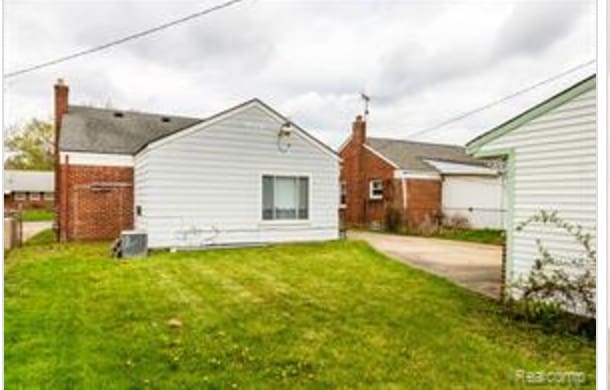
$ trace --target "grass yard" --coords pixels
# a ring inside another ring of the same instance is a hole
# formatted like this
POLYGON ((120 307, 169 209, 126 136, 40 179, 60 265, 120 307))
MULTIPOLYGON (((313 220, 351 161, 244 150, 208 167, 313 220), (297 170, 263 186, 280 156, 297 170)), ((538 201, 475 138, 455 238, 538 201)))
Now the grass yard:
POLYGON ((359 242, 339 242, 180 253, 156 253, 146 259, 119 262, 108 259, 108 244, 44 244, 39 236, 37 243, 12 251, 5 261, 5 387, 10 388, 314 388, 341 387, 490 389, 522 386, 514 381, 515 371, 585 371, 589 389, 595 386, 595 344, 578 338, 544 334, 533 327, 512 322, 499 315, 495 303, 443 280, 391 260, 359 242))
POLYGON ((475 242, 479 243, 501 245, 504 241, 503 230, 487 229, 459 229, 443 228, 437 234, 433 235, 438 238, 463 241, 475 242))
POLYGON ((55 217, 55 213, 53 211, 42 209, 28 209, 24 210, 22 215, 23 221, 29 222, 38 221, 53 221, 55 217))
POLYGON ((442 228, 437 231, 428 233, 420 232, 416 230, 404 230, 397 232, 392 232, 376 231, 374 232, 397 234, 445 239, 471 242, 498 245, 502 245, 505 239, 502 230, 490 229, 470 229, 448 228, 442 228))

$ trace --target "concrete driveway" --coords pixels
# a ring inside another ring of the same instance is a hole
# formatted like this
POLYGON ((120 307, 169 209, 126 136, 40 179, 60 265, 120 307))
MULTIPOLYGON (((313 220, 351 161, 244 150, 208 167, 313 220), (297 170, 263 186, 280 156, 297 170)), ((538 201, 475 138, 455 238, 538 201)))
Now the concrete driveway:
POLYGON ((400 261, 446 278, 464 287, 497 299, 500 293, 501 275, 501 246, 437 239, 377 233, 348 231, 348 239, 365 240, 376 249, 400 261))
POLYGON ((40 222, 23 222, 23 240, 24 242, 38 233, 44 230, 52 228, 53 221, 42 221, 40 222))

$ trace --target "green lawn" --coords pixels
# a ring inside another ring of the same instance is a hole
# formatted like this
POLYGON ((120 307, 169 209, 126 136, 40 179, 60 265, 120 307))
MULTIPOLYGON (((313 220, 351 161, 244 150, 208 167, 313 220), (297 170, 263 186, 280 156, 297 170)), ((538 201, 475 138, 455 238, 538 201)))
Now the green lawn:
POLYGON ((503 231, 494 229, 469 229, 447 228, 442 228, 436 232, 424 233, 414 230, 404 230, 397 232, 383 232, 381 233, 399 234, 415 236, 429 237, 462 241, 473 242, 487 244, 501 245, 504 241, 503 231))
POLYGON ((438 238, 482 243, 487 244, 492 244, 501 245, 504 241, 503 230, 487 229, 457 229, 443 228, 437 234, 433 235, 438 238))
POLYGON ((5 387, 10 388, 270 388, 295 388, 360 387, 434 389, 445 388, 493 389, 514 386, 515 370, 585 371, 589 388, 595 387, 595 345, 582 339, 544 334, 536 329, 504 319, 493 302, 435 277, 386 258, 359 241, 176 253, 157 253, 145 259, 119 262, 108 258, 109 244, 29 244, 10 253, 5 261, 5 387), (167 321, 176 318, 183 326, 171 327, 167 321))
POLYGON ((55 213, 53 211, 42 209, 29 209, 23 211, 22 216, 23 221, 29 221, 27 222, 36 221, 53 221, 55 217, 55 213))

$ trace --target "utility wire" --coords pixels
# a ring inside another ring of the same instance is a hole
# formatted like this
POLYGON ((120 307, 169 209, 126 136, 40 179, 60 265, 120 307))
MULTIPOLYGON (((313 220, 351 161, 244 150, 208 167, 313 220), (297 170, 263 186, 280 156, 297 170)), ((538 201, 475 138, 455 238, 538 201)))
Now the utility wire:
POLYGON ((489 103, 446 120, 433 126, 409 134, 409 137, 416 137, 441 128, 448 124, 455 122, 482 111, 496 105, 504 102, 524 93, 528 92, 543 85, 556 80, 568 74, 592 64, 597 60, 594 59, 578 65, 551 77, 531 85, 527 87, 489 103))
POLYGON ((119 39, 71 54, 18 70, 7 73, 3 75, 4 79, 17 76, 60 63, 83 56, 104 50, 127 42, 136 39, 149 35, 174 26, 203 16, 222 9, 227 8, 245 0, 231 0, 223 3, 183 17, 137 33, 132 34, 119 39))

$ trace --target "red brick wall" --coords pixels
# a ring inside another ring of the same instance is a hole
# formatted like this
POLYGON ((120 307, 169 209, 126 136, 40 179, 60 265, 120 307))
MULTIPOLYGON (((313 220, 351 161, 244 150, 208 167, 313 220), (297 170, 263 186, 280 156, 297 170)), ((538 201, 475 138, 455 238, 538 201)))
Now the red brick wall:
POLYGON ((366 124, 357 118, 353 125, 352 137, 348 143, 340 152, 342 163, 340 178, 342 182, 346 182, 346 206, 342 211, 343 223, 348 226, 370 226, 374 224, 384 224, 387 210, 391 208, 398 210, 404 223, 414 226, 418 226, 425 222, 434 222, 441 210, 441 182, 437 180, 408 179, 405 184, 407 197, 407 209, 404 208, 403 189, 403 184, 401 180, 394 179, 394 167, 379 156, 365 148, 361 142, 366 139, 366 124), (369 182, 375 179, 382 180, 384 184, 384 195, 383 200, 369 200, 369 182))
POLYGON ((441 210, 441 195, 442 188, 440 180, 407 179, 406 183, 407 191, 407 201, 406 222, 411 226, 418 226, 426 222, 433 222, 439 214, 441 210))
POLYGON ((344 223, 349 226, 368 226, 374 223, 383 224, 386 209, 397 199, 401 199, 402 193, 399 186, 395 186, 393 176, 394 168, 385 161, 352 140, 340 153, 342 160, 342 165, 340 179, 346 183, 347 204, 343 213, 344 217, 344 223), (369 200, 369 181, 378 179, 384 181, 384 200, 369 200))
POLYGON ((58 172, 60 190, 57 197, 59 201, 59 225, 61 241, 78 240, 110 240, 118 237, 122 229, 133 229, 133 212, 134 208, 133 191, 133 167, 120 167, 68 165, 63 162, 58 172))

